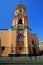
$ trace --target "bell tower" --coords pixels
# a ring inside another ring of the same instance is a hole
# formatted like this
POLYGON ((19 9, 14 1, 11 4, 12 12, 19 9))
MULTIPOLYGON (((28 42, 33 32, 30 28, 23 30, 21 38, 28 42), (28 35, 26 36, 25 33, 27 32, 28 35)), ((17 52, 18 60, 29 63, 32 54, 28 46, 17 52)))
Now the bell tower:
POLYGON ((26 14, 26 9, 24 5, 20 2, 17 6, 16 5, 14 17, 12 25, 13 26, 17 27, 20 23, 22 25, 23 23, 23 28, 25 25, 26 27, 28 23, 27 20, 28 18, 26 14))
POLYGON ((12 29, 13 33, 12 31, 12 44, 14 48, 13 51, 15 52, 13 54, 21 55, 28 54, 28 18, 26 14, 26 9, 24 5, 20 2, 16 7, 15 9, 15 13, 13 18, 12 29))

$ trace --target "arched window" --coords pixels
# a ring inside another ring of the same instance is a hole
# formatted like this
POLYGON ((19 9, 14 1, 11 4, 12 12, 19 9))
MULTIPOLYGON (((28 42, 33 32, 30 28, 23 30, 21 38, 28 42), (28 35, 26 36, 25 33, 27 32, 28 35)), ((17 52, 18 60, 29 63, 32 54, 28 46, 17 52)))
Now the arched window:
POLYGON ((18 24, 24 24, 22 22, 22 18, 21 20, 20 18, 18 24))
POLYGON ((6 50, 5 49, 5 46, 2 46, 2 51, 6 50))
POLYGON ((22 50, 22 47, 19 47, 19 50, 22 50))

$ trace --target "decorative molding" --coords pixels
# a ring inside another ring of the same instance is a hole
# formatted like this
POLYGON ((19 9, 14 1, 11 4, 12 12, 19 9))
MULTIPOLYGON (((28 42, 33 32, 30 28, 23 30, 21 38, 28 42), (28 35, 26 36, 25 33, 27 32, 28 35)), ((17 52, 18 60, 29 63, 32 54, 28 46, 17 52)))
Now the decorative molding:
POLYGON ((7 29, 0 29, 1 30, 9 30, 7 29))

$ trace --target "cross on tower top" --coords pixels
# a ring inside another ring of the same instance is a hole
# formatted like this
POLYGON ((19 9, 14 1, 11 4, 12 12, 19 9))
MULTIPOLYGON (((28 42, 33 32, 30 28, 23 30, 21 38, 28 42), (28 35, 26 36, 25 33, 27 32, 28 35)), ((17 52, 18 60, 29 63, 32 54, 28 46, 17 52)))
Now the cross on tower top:
POLYGON ((20 0, 20 4, 22 4, 21 0, 20 0))

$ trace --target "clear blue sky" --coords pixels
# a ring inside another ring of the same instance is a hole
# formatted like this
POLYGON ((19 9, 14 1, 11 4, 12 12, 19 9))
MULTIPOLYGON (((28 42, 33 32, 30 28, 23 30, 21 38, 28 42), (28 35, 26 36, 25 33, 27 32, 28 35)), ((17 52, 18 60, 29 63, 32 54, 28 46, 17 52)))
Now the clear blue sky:
MULTIPOLYGON (((40 40, 38 41, 43 40, 43 0, 21 0, 23 4, 26 6, 28 18, 28 24, 29 22, 28 26, 32 29, 32 33, 38 33, 38 40, 40 40)), ((0 29, 9 29, 11 27, 12 23, 13 15, 14 15, 14 11, 16 6, 20 1, 20 0, 0 0, 0 29)))

